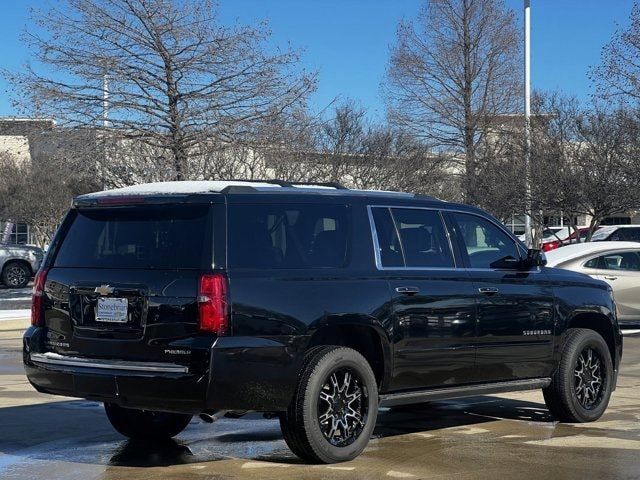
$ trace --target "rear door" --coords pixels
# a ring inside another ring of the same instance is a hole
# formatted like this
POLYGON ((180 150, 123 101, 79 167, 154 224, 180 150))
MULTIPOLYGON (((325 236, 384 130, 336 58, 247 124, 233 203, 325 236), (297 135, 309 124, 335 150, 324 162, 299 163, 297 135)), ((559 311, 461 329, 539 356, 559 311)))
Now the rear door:
POLYGON ((198 334, 198 308, 197 303, 198 281, 201 272, 212 269, 212 208, 207 204, 149 205, 73 209, 62 228, 62 242, 55 252, 47 277, 45 323, 48 328, 47 349, 58 353, 100 358, 188 362, 191 358, 170 345, 174 342, 198 334))
POLYGON ((475 380, 485 382, 542 377, 550 374, 553 367, 554 300, 552 287, 543 271, 537 268, 525 271, 516 268, 523 252, 506 232, 495 223, 484 217, 475 214, 459 212, 448 212, 447 216, 457 242, 461 247, 475 291, 478 313, 478 330, 475 380))
POLYGON ((385 273, 390 285, 392 300, 395 357, 392 389, 396 390, 458 385, 473 382, 473 369, 475 361, 475 308, 473 286, 465 271, 456 267, 456 260, 439 210, 408 207, 404 208, 370 207, 370 214, 374 231, 377 267, 385 273))

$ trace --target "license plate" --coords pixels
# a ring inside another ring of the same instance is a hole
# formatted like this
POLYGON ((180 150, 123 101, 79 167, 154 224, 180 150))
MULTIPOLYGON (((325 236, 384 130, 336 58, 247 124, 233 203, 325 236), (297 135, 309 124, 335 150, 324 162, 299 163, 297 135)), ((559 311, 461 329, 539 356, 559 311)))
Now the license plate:
POLYGON ((125 298, 97 298, 96 313, 95 318, 96 322, 126 323, 128 319, 128 300, 125 298))

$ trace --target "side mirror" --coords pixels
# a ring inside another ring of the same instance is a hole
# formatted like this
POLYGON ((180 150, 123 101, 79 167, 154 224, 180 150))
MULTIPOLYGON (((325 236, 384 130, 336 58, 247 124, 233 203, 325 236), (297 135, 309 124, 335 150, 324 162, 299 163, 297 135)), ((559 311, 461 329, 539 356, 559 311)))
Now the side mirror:
POLYGON ((541 250, 537 249, 528 249, 527 256, 524 263, 523 267, 526 269, 543 266, 547 265, 547 261, 545 253, 541 250))

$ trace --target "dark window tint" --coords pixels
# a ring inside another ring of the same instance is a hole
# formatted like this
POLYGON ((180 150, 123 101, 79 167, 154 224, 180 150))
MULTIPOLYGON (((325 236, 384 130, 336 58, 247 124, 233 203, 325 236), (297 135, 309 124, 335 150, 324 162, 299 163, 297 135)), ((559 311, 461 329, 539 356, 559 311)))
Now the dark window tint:
POLYGON ((182 268, 199 268, 206 263, 206 255, 211 259, 211 248, 204 247, 212 244, 208 226, 208 207, 191 205, 175 207, 145 207, 81 210, 75 215, 56 256, 54 265, 58 267, 117 268, 173 269, 182 268))
POLYGON ((600 262, 601 257, 597 257, 592 259, 587 262, 586 262, 584 266, 587 268, 595 268, 593 269, 599 268, 600 262))
POLYGON ((613 253, 601 256, 586 263, 585 266, 589 268, 597 268, 609 270, 636 271, 640 271, 640 256, 638 252, 621 252, 617 253, 613 253), (595 267, 590 265, 598 265, 595 267))
POLYGON ((346 261, 348 232, 348 210, 347 206, 325 205, 231 205, 228 211, 228 244, 229 266, 239 268, 312 268, 343 267, 346 261))
POLYGON ((404 262, 396 230, 394 226, 392 217, 388 208, 372 208, 372 212, 374 219, 378 244, 380 260, 383 267, 404 267, 404 262))
POLYGON ((620 228, 615 232, 611 235, 610 240, 614 241, 618 240, 623 241, 640 241, 640 229, 636 228, 620 228))
POLYGON ((407 267, 437 267, 441 268, 454 267, 454 261, 440 216, 437 211, 420 209, 393 209, 392 214, 400 237, 402 251, 407 267))
POLYGON ((479 216, 457 213, 451 213, 456 223, 458 232, 464 242, 469 260, 470 267, 475 268, 494 268, 498 266, 498 262, 511 261, 515 262, 519 260, 519 254, 515 242, 503 231, 491 222, 479 216))

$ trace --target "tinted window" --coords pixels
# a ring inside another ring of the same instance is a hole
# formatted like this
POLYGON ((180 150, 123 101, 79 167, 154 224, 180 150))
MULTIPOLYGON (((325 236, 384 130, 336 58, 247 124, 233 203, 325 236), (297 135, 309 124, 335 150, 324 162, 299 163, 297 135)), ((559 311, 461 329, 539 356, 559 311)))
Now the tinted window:
POLYGON ((346 261, 349 224, 348 208, 344 206, 328 205, 231 205, 228 210, 228 244, 229 266, 239 268, 290 268, 294 269, 310 268, 343 267, 346 261))
POLYGON ((611 236, 610 240, 631 241, 640 241, 640 229, 634 228, 620 228, 611 236))
POLYGON ((599 268, 601 257, 597 257, 597 258, 592 259, 585 263, 584 267, 587 268, 595 268, 593 269, 599 268))
POLYGON ((80 210, 73 220, 56 256, 54 266, 61 267, 172 269, 179 268, 201 268, 207 254, 211 259, 211 248, 205 249, 205 245, 211 245, 211 237, 208 233, 208 207, 191 205, 176 207, 145 207, 80 210))
POLYGON ((396 230, 389 209, 385 208, 372 208, 372 212, 374 219, 379 250, 380 261, 383 267, 404 267, 404 262, 396 230))
POLYGON ((464 242, 468 256, 471 268, 495 268, 498 261, 511 260, 515 261, 519 260, 519 253, 514 241, 504 232, 491 222, 479 216, 457 213, 452 213, 452 217, 456 223, 458 232, 464 242))
POLYGON ((454 267, 454 261, 445 232, 443 223, 437 211, 420 209, 392 209, 393 218, 400 237, 401 249, 407 267, 437 267, 441 268, 454 267))
POLYGON ((585 267, 592 268, 597 268, 609 270, 640 271, 640 256, 638 252, 621 252, 617 253, 613 253, 601 256, 591 260, 585 264, 585 267))

